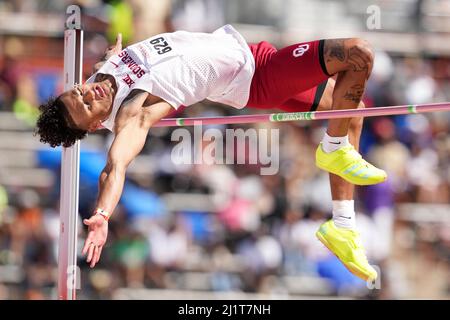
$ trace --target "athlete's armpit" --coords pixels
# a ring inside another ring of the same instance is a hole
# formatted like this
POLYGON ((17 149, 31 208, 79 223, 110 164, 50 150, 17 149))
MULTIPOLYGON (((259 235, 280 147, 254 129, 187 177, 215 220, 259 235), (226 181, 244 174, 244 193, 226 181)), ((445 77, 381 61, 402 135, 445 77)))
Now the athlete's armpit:
POLYGON ((117 113, 115 121, 115 126, 114 126, 116 133, 123 127, 127 124, 130 119, 138 115, 142 111, 142 107, 146 101, 149 94, 148 92, 142 90, 134 89, 129 94, 122 102, 117 113))
POLYGON ((143 90, 139 89, 133 89, 129 94, 123 101, 121 105, 122 106, 132 104, 137 102, 135 101, 140 101, 145 97, 144 102, 145 100, 149 94, 149 93, 143 90))

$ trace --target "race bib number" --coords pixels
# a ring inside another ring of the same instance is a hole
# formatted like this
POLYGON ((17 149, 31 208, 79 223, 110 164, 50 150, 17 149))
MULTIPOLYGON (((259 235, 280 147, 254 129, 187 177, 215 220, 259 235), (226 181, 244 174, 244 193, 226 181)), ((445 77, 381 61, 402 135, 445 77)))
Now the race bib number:
POLYGON ((129 47, 136 55, 136 57, 140 60, 139 63, 144 65, 148 67, 158 64, 163 61, 168 60, 179 55, 178 51, 171 41, 171 39, 163 35, 159 35, 152 38, 144 40, 129 47))
POLYGON ((162 55, 172 51, 172 48, 165 39, 164 37, 160 37, 150 40, 150 44, 152 45, 154 50, 160 55, 162 55))

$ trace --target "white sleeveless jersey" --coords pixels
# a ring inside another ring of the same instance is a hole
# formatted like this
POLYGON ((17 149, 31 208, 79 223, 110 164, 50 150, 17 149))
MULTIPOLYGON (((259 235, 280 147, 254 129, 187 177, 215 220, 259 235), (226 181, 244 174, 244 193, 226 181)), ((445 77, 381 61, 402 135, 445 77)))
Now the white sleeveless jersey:
POLYGON ((92 76, 86 82, 93 83, 97 74, 108 74, 114 77, 118 88, 113 105, 113 109, 108 119, 102 123, 103 127, 113 131, 114 123, 117 112, 123 101, 134 88, 146 91, 166 101, 176 109, 181 105, 189 106, 205 99, 229 105, 236 108, 242 108, 248 103, 251 82, 255 69, 255 63, 254 58, 244 38, 229 24, 211 33, 196 33, 181 31, 157 35, 127 47, 118 54, 113 56, 92 76))

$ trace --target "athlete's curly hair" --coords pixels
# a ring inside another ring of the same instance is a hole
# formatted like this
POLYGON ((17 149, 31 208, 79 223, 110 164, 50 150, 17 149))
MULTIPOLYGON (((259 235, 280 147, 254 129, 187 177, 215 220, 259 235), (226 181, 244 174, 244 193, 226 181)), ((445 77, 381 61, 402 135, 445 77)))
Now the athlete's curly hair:
POLYGON ((50 144, 53 148, 61 145, 65 147, 71 147, 78 139, 82 139, 86 136, 87 131, 75 128, 75 126, 64 104, 61 100, 60 96, 56 98, 52 97, 45 103, 39 106, 41 113, 37 121, 35 132, 34 135, 39 134, 41 142, 50 144))

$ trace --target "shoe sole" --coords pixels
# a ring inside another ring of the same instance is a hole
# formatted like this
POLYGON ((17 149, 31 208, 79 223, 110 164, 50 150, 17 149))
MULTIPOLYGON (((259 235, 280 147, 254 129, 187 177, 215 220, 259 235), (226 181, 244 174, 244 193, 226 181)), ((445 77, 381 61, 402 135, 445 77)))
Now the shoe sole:
POLYGON ((342 260, 334 251, 331 247, 332 247, 330 243, 318 232, 316 232, 316 236, 321 243, 332 253, 333 253, 350 272, 361 279, 367 282, 368 281, 372 281, 376 279, 376 278, 373 279, 369 277, 369 276, 365 274, 358 268, 352 263, 347 263, 342 260))

